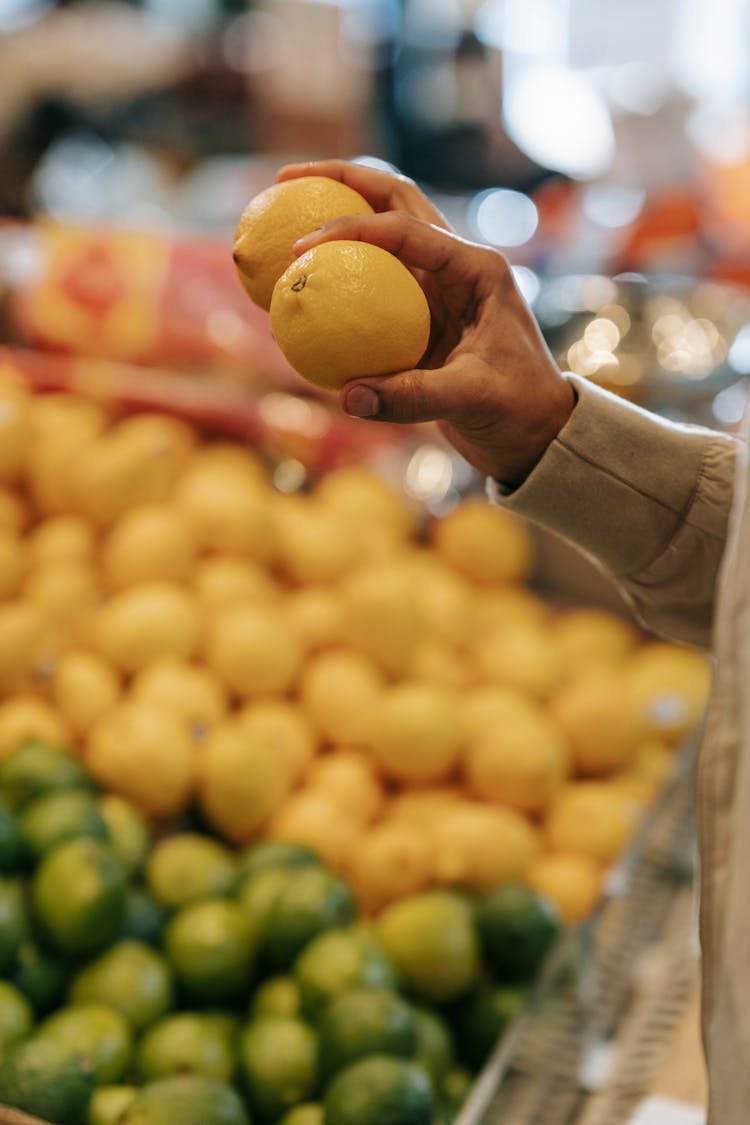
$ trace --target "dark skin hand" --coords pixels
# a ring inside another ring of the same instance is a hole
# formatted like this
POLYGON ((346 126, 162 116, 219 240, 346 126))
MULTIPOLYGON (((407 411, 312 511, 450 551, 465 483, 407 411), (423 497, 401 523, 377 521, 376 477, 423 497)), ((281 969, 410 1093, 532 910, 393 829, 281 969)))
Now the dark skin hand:
POLYGON ((420 367, 386 376, 359 378, 345 385, 339 394, 343 410, 353 416, 399 423, 437 421, 446 439, 477 471, 513 488, 523 481, 566 422, 575 404, 574 390, 555 364, 532 314, 516 286, 509 263, 498 250, 459 238, 416 184, 404 176, 338 160, 286 165, 276 174, 279 182, 306 175, 324 175, 345 183, 366 198, 377 214, 339 218, 299 240, 293 249, 298 255, 325 241, 339 239, 367 241, 390 251, 413 272, 427 296, 432 320, 430 340, 420 367))

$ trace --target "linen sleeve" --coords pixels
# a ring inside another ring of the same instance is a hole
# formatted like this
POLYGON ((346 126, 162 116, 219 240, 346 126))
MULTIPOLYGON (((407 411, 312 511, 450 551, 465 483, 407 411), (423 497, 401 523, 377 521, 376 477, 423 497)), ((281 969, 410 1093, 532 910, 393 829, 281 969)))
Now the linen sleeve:
POLYGON ((494 481, 487 482, 490 500, 556 533, 579 548, 615 579, 637 618, 647 628, 666 637, 709 648, 716 590, 733 496, 737 439, 704 428, 673 423, 631 404, 579 377, 569 376, 579 399, 565 427, 521 486, 507 496, 494 481))

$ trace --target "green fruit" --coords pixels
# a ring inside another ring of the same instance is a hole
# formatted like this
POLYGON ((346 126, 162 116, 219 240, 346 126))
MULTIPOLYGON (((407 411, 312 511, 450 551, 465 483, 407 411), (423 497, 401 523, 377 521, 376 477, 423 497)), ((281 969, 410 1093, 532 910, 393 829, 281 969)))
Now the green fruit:
POLYGON ((437 1086, 441 1099, 449 1108, 456 1110, 460 1108, 468 1097, 475 1082, 470 1071, 464 1068, 456 1066, 445 1072, 437 1086))
POLYGON ((433 1109, 433 1095, 429 1081, 420 1067, 411 1062, 385 1055, 373 1055, 353 1063, 338 1073, 326 1090, 324 1101, 324 1125, 431 1125, 433 1109))
POLYGON ((151 1026, 141 1039, 136 1052, 136 1070, 141 1081, 149 1081, 175 1074, 197 1074, 222 1082, 231 1083, 236 1067, 235 1043, 237 1024, 231 1019, 207 1013, 179 1012, 168 1016, 151 1026))
POLYGON ((60 956, 51 953, 30 939, 24 939, 17 950, 14 963, 10 975, 12 982, 29 999, 37 1018, 45 1015, 58 1005, 63 996, 68 977, 68 967, 60 956))
POLYGON ((67 789, 43 794, 28 801, 19 815, 19 827, 26 850, 35 864, 54 846, 66 840, 82 836, 105 841, 108 835, 105 822, 99 810, 95 795, 86 789, 67 789))
POLYGON ((78 972, 71 983, 70 1000, 76 1004, 100 1003, 116 1009, 125 1017, 136 1031, 141 1031, 166 1013, 174 1004, 174 989, 171 969, 167 961, 161 954, 144 943, 123 939, 78 972))
POLYGON ((152 944, 159 944, 169 914, 144 888, 129 886, 126 891, 125 905, 121 931, 123 937, 152 944))
POLYGON ((291 842, 279 840, 261 840, 251 844, 240 851, 237 861, 239 879, 263 870, 276 867, 318 866, 321 862, 314 852, 300 845, 291 842))
POLYGON ((294 879, 297 868, 279 866, 265 868, 249 874, 239 882, 235 894, 235 899, 241 907, 248 924, 258 943, 264 941, 267 923, 272 908, 284 888, 294 879))
POLYGON ((289 968, 302 949, 318 934, 333 927, 342 926, 351 922, 355 915, 355 902, 350 888, 339 876, 319 866, 298 868, 271 904, 261 939, 260 952, 274 968, 284 970, 289 968))
POLYGON ((55 1044, 62 1051, 73 1057, 79 1055, 88 1059, 93 1067, 94 1077, 97 1084, 117 1083, 124 1075, 130 1063, 132 1054, 132 1031, 126 1019, 116 1009, 100 1004, 90 1003, 63 1007, 47 1017, 37 1030, 36 1037, 55 1044))
POLYGON ((86 1125, 117 1125, 125 1111, 132 1102, 137 1092, 137 1087, 128 1085, 104 1085, 94 1090, 88 1109, 86 1125))
POLYGON ((24 745, 0 762, 0 795, 12 809, 19 809, 35 797, 47 792, 77 788, 93 788, 93 783, 78 760, 72 753, 37 742, 32 742, 24 745))
POLYGON ((295 1017, 301 1013, 301 995, 299 986, 292 975, 278 975, 267 979, 260 984, 256 990, 251 1001, 250 1012, 251 1017, 266 1015, 290 1016, 295 1017))
POLYGON ((318 1088, 319 1076, 317 1038, 312 1029, 301 1020, 289 1017, 265 1016, 251 1021, 241 1032, 239 1044, 240 1075, 252 1108, 262 1120, 272 1121, 300 1102, 309 1101, 318 1088))
POLYGON ((238 1095, 230 1086, 198 1075, 180 1075, 162 1079, 146 1084, 136 1095, 119 1121, 117 1125, 250 1125, 248 1116, 238 1095))
POLYGON ((513 884, 497 888, 483 895, 478 904, 477 915, 479 931, 486 963, 494 975, 500 980, 517 981, 529 980, 535 976, 560 931, 560 921, 557 911, 549 901, 525 885, 513 884))
POLYGON ((326 930, 310 940, 294 962, 293 972, 301 994, 303 1010, 311 1016, 317 1016, 333 997, 347 989, 361 985, 373 988, 396 988, 397 977, 394 967, 383 951, 370 928, 360 922, 349 926, 326 930))
POLYGON ((416 1036, 417 1040, 414 1060, 422 1066, 435 1085, 454 1066, 455 1058, 455 1050, 452 1033, 449 1025, 443 1017, 431 1009, 417 1005, 413 1005, 416 1027, 416 1036))
POLYGON ((298 1104, 284 1114, 280 1120, 279 1125, 323 1125, 323 1107, 321 1103, 315 1102, 304 1102, 298 1104))
POLYGON ((27 935, 28 921, 23 889, 20 882, 0 877, 0 972, 5 974, 12 965, 23 940, 27 935))
POLYGON ((59 844, 45 855, 35 873, 31 886, 32 911, 44 934, 56 949, 66 954, 82 955, 95 953, 113 941, 119 934, 124 915, 126 888, 122 868, 107 844, 87 837, 80 837, 59 844))
POLYGON ((182 832, 165 838, 155 845, 146 863, 146 884, 153 898, 169 910, 175 910, 203 898, 227 895, 233 890, 236 878, 235 860, 229 849, 217 840, 195 832, 182 832))
POLYGON ((235 902, 217 898, 207 898, 184 907, 173 916, 164 933, 164 947, 180 986, 190 999, 214 1004, 235 1003, 247 994, 254 976, 255 951, 252 935, 241 907, 235 902))
POLYGON ((0 875, 15 874, 22 866, 26 857, 22 836, 16 819, 9 805, 4 801, 0 801, 0 875))
POLYGON ((417 1027, 414 1013, 410 1005, 394 992, 385 989, 355 988, 335 996, 322 1013, 318 1026, 321 1071, 326 1079, 356 1060, 372 1054, 383 1054, 409 1058, 413 1057, 417 1046, 417 1027))
POLYGON ((502 986, 482 984, 461 1000, 452 1013, 452 1021, 460 1056, 466 1064, 474 1069, 480 1069, 501 1037, 525 1003, 527 992, 522 986, 502 986))
POLYGON ((88 1060, 70 1055, 53 1042, 34 1037, 13 1048, 0 1064, 0 1104, 12 1106, 56 1125, 81 1125, 85 1118, 94 1083, 93 1072, 88 1060))
POLYGON ((32 1030, 34 1023, 34 1014, 30 1003, 23 993, 13 985, 6 981, 0 980, 0 1058, 4 1055, 8 1048, 28 1037, 32 1030))
POLYGON ((130 802, 118 795, 106 793, 98 797, 99 810, 104 820, 111 846, 126 873, 132 875, 140 871, 149 852, 152 834, 148 822, 142 813, 130 802))

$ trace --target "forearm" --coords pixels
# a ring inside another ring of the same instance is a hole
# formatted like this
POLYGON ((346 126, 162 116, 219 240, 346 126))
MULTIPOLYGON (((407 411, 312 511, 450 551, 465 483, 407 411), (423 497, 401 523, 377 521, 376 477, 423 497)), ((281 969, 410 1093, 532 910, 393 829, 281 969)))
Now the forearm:
POLYGON ((593 558, 615 578, 643 624, 653 631, 697 645, 710 646, 715 593, 732 499, 737 441, 704 428, 679 426, 637 408, 583 380, 571 376, 579 401, 569 420, 525 482, 508 497, 490 490, 497 502, 565 537, 593 558))

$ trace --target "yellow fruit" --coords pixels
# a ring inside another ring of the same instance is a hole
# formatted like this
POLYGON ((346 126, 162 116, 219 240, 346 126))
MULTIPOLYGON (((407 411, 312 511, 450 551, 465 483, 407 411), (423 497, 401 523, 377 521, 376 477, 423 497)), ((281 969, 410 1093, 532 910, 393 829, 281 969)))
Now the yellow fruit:
POLYGON ((143 667, 134 677, 131 687, 134 697, 154 703, 179 717, 187 724, 193 738, 202 739, 210 729, 224 718, 227 708, 227 700, 221 683, 211 670, 176 657, 164 657, 143 667))
POLYGON ((64 394, 39 395, 32 402, 32 441, 27 453, 25 468, 26 483, 34 505, 41 514, 65 513, 75 511, 77 503, 77 481, 80 459, 85 459, 106 425, 106 417, 103 411, 93 403, 64 394))
POLYGON ((361 828, 353 818, 343 813, 339 804, 323 791, 305 788, 292 791, 280 805, 268 824, 267 833, 272 839, 283 840, 304 846, 316 853, 330 867, 339 872, 345 869, 355 843, 361 833, 361 828))
POLYGON ((269 309, 275 284, 294 259, 293 246, 297 239, 335 218, 345 215, 372 213, 372 208, 359 193, 339 182, 326 177, 308 176, 273 185, 256 195, 243 211, 234 238, 233 254, 240 280, 251 299, 263 309, 269 309))
POLYGON ((25 529, 29 521, 29 513, 25 503, 21 496, 10 487, 0 485, 0 527, 19 532, 25 529))
POLYGON ((26 551, 21 537, 14 531, 0 526, 0 601, 19 593, 26 562, 26 551))
POLYGON ((277 561, 282 574, 288 581, 297 585, 335 583, 349 570, 357 557, 358 545, 343 517, 306 497, 298 496, 287 496, 279 499, 274 507, 277 561))
POLYGON ((309 658, 302 671, 299 683, 299 698, 301 706, 324 741, 336 744, 360 744, 367 740, 371 713, 381 696, 384 685, 382 673, 369 659, 353 650, 331 649, 309 658))
POLYGON ((512 687, 493 684, 476 686, 466 691, 462 697, 462 705, 467 743, 480 737, 492 729, 520 720, 534 719, 540 714, 540 704, 527 693, 512 687))
POLYGON ((284 601, 285 613, 300 635, 307 650, 312 652, 337 645, 341 643, 344 628, 341 600, 337 590, 329 587, 307 586, 290 591, 284 601))
POLYGON ((550 614, 549 607, 542 598, 531 590, 521 586, 509 586, 496 588, 478 588, 475 592, 475 605, 474 616, 478 636, 492 635, 511 626, 527 624, 541 626, 546 624, 550 614))
POLYGON ((193 572, 193 587, 202 604, 209 610, 240 602, 267 601, 276 595, 277 587, 265 567, 251 560, 231 555, 219 555, 201 559, 195 566, 193 572))
POLYGON ((388 802, 387 815, 389 819, 407 820, 422 828, 428 829, 437 819, 441 818, 446 809, 455 807, 456 803, 464 804, 465 796, 459 786, 444 785, 402 790, 394 794, 388 802))
POLYGON ((38 607, 27 599, 13 599, 0 604, 0 690, 10 690, 26 685, 34 674, 42 648, 44 637, 44 619, 38 607))
POLYGON ((194 455, 175 487, 174 501, 188 519, 199 546, 210 552, 246 555, 264 562, 272 556, 273 546, 272 495, 267 484, 260 476, 252 461, 232 460, 223 450, 208 446, 194 455))
POLYGON ((360 908, 369 915, 377 913, 392 902, 423 890, 430 884, 432 872, 432 854, 429 836, 417 824, 405 820, 386 820, 375 825, 356 841, 348 866, 348 876, 360 908))
POLYGON ((28 537, 29 564, 33 567, 49 564, 90 562, 94 552, 95 542, 95 534, 90 524, 80 517, 72 514, 66 514, 49 517, 39 522, 31 530, 28 537))
POLYGON ((644 718, 635 705, 623 676, 616 670, 606 667, 599 670, 590 670, 569 681, 550 700, 550 712, 570 745, 575 772, 589 776, 605 775, 626 766, 632 759, 637 747, 648 733, 644 718))
POLYGON ((438 883, 465 887, 480 892, 502 884, 523 880, 540 847, 539 835, 528 819, 511 808, 486 806, 465 801, 448 807, 432 826, 433 876, 438 883))
POLYGON ((304 253, 281 275, 274 289, 270 307, 271 332, 290 364, 308 381, 333 391, 354 377, 389 374, 415 367, 426 350, 430 331, 430 312, 425 295, 415 277, 394 255, 371 243, 343 240, 324 243, 304 253))
POLYGON ((526 814, 534 815, 543 812, 568 777, 570 766, 570 757, 566 742, 556 726, 541 709, 537 715, 520 716, 487 728, 468 745, 463 756, 463 768, 469 790, 481 799, 506 804, 526 814))
POLYGON ((458 697, 433 685, 414 681, 404 681, 385 690, 370 713, 367 743, 376 763, 386 776, 397 781, 420 784, 438 782, 449 776, 457 764, 464 736, 461 709, 458 697))
POLYGON ((587 607, 569 611, 556 620, 550 630, 551 639, 569 674, 578 674, 582 668, 619 664, 633 651, 637 638, 635 628, 621 616, 605 610, 587 607))
POLYGON ((541 854, 533 861, 527 873, 527 882, 531 888, 551 901, 557 908, 563 921, 570 926, 579 924, 587 918, 596 905, 601 895, 604 875, 601 865, 586 855, 557 852, 541 854))
POLYGON ((552 850, 586 855, 600 863, 606 865, 614 861, 630 838, 636 826, 639 810, 628 794, 619 788, 616 782, 597 781, 574 781, 563 787, 549 806, 544 823, 544 834, 548 847, 552 850))
POLYGON ((117 704, 100 718, 91 731, 84 750, 85 763, 93 778, 104 788, 129 800, 147 815, 157 817, 175 816, 186 807, 193 793, 196 761, 194 748, 183 723, 178 717, 150 702, 128 699, 117 704))
POLYGON ((389 528, 396 537, 405 540, 416 522, 415 513, 410 509, 404 496, 377 474, 362 466, 348 465, 333 470, 322 477, 313 494, 319 501, 344 516, 348 526, 355 527, 366 534, 373 526, 389 528))
POLYGON ((530 571, 533 553, 529 533, 517 517, 477 497, 465 500, 449 513, 433 522, 431 533, 432 543, 439 556, 446 564, 471 581, 483 585, 495 583, 511 583, 525 579, 530 571))
POLYGON ((406 565, 395 562, 363 568, 346 577, 341 586, 342 609, 348 642, 376 662, 387 675, 396 676, 408 674, 415 646, 423 635, 423 621, 418 603, 416 578, 406 565))
POLYGON ((95 654, 79 650, 71 650, 62 654, 56 663, 50 684, 52 698, 76 734, 80 736, 88 733, 94 725, 119 699, 121 686, 119 677, 111 665, 95 654))
POLYGON ((479 639, 474 649, 474 668, 478 680, 505 685, 527 693, 541 700, 548 698, 563 680, 565 669, 557 651, 551 643, 547 629, 537 624, 519 622, 479 639))
POLYGON ((306 715, 295 703, 280 699, 262 699, 246 703, 236 713, 237 720, 251 739, 265 741, 285 763, 291 784, 296 783, 302 775, 317 751, 317 738, 315 730, 306 715))
POLYGON ((422 617, 429 635, 452 645, 461 646, 471 642, 475 636, 477 626, 474 593, 466 581, 435 557, 432 552, 422 551, 411 556, 411 566, 415 567, 417 593, 422 617))
POLYGON ((307 770, 305 784, 307 788, 322 792, 348 816, 361 825, 371 824, 381 810, 385 797, 384 790, 372 765, 362 753, 348 749, 335 749, 316 758, 307 770))
POLYGON ((287 760, 269 742, 248 733, 240 722, 229 720, 212 729, 200 753, 197 785, 199 805, 205 818, 217 832, 235 844, 241 844, 253 838, 266 824, 288 791, 290 783, 290 773, 287 760))
POLYGON ((451 645, 437 637, 428 636, 418 642, 413 653, 411 671, 414 678, 455 691, 463 689, 471 679, 470 666, 466 658, 451 645))
POLYGON ((190 574, 196 551, 195 541, 188 519, 174 505, 162 504, 138 505, 128 511, 112 526, 101 547, 100 560, 104 576, 110 586, 117 589, 149 581, 182 581, 190 574))
POLYGON ((638 747, 631 763, 627 769, 612 775, 612 779, 635 801, 642 807, 646 807, 656 796, 666 781, 674 766, 673 746, 657 738, 652 738, 647 740, 638 747))
POLYGON ((99 652, 122 672, 133 673, 152 661, 165 656, 188 658, 197 646, 201 625, 199 611, 194 597, 181 587, 167 583, 149 583, 132 587, 115 595, 98 610, 92 625, 92 641, 99 652))
POLYGON ((239 695, 255 698, 262 696, 286 694, 295 682, 303 661, 303 645, 298 635, 280 610, 273 606, 238 604, 219 610, 208 628, 205 650, 207 663, 219 676, 230 691, 239 695))
POLYGON ((44 563, 35 568, 30 574, 24 586, 24 595, 39 608, 49 626, 68 632, 89 612, 98 604, 98 593, 94 574, 88 562, 66 561, 44 563))
POLYGON ((653 641, 643 646, 634 653, 624 679, 636 706, 653 733, 676 744, 697 728, 703 715, 711 685, 711 666, 705 654, 697 650, 665 642, 653 641))
POLYGON ((43 699, 33 695, 21 694, 0 702, 0 759, 8 756, 14 750, 28 741, 38 741, 64 749, 69 745, 70 732, 64 718, 55 707, 43 699))
POLYGON ((20 474, 31 439, 31 398, 22 386, 5 381, 0 384, 0 481, 5 482, 15 481, 20 474))

